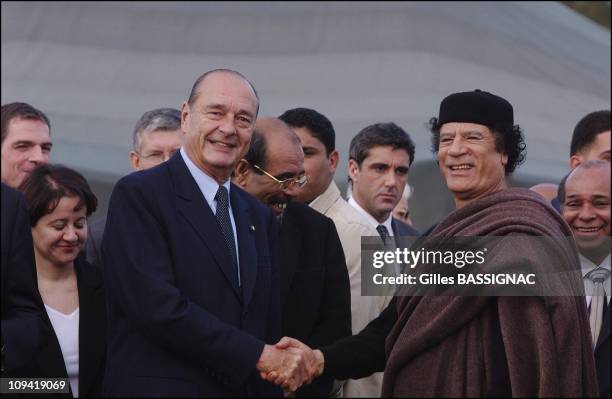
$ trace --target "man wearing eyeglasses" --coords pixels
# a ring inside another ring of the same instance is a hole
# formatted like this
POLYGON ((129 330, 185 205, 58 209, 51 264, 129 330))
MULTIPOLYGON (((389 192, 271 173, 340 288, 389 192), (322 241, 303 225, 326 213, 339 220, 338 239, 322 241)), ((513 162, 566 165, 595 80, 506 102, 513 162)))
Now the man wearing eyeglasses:
MULTIPOLYGON (((275 118, 262 118, 257 121, 248 153, 235 169, 233 181, 272 209, 279 223, 279 244, 282 335, 293 337, 316 347, 325 343, 332 343, 343 337, 351 335, 350 286, 343 250, 334 223, 329 219, 309 207, 294 200, 300 189, 309 182, 304 170, 304 155, 299 137, 283 122, 275 118)), ((333 377, 325 375, 297 391, 297 397, 329 397, 332 393, 333 377)))
MULTIPOLYGON (((181 129, 180 113, 179 109, 165 108, 159 108, 145 112, 139 119, 134 128, 133 137, 133 146, 130 152, 130 162, 134 171, 149 169, 170 159, 180 148, 183 143, 185 134, 181 129)), ((102 267, 100 251, 107 216, 103 216, 90 225, 86 249, 87 260, 98 267, 102 267)))

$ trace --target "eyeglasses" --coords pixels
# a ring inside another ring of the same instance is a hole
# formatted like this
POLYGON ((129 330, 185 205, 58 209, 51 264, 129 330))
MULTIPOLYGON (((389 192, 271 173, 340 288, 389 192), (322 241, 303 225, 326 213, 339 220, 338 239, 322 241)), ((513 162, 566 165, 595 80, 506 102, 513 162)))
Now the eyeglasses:
POLYGON ((179 150, 180 149, 176 149, 170 151, 166 153, 164 152, 154 152, 150 154, 146 155, 144 155, 138 152, 136 153, 143 159, 156 163, 161 163, 165 161, 165 155, 167 154, 167 159, 169 159, 173 157, 179 150))
MULTIPOLYGON (((262 168, 255 164, 251 164, 253 168, 261 172, 273 180, 278 183, 281 190, 285 190, 296 187, 301 188, 309 181, 309 175, 302 175, 298 177, 289 178, 284 180, 280 180, 278 179, 262 168)), ((249 162, 245 160, 247 163, 249 162)))

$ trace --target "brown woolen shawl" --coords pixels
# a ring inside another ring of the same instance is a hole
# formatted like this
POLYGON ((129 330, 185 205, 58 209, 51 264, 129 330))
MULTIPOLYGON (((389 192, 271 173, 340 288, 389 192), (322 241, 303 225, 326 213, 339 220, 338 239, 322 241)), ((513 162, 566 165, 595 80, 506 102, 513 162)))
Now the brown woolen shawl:
MULTIPOLYGON (((409 296, 397 298, 398 319, 386 341, 387 359, 381 397, 433 396, 482 396, 494 389, 493 375, 497 367, 493 324, 498 317, 507 364, 512 396, 568 396, 573 397, 596 396, 598 392, 585 299, 580 296, 495 297, 461 296, 409 296)), ((569 227, 554 210, 538 194, 525 189, 511 188, 488 195, 453 212, 433 230, 429 237, 530 235, 554 237, 572 236, 569 227)), ((559 239, 557 249, 551 252, 538 247, 537 240, 526 241, 525 247, 510 249, 506 247, 493 248, 486 257, 497 256, 495 260, 504 263, 504 251, 514 250, 538 265, 548 265, 559 270, 579 270, 579 261, 575 246, 565 239, 559 239)), ((584 295, 583 286, 578 273, 566 273, 566 281, 578 295, 584 295)))

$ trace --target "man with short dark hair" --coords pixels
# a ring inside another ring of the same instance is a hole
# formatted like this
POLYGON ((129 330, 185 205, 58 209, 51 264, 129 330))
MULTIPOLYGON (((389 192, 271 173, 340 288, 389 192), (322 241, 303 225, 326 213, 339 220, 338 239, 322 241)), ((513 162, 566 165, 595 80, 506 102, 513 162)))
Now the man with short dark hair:
MULTIPOLYGON (((351 335, 351 310, 349 280, 341 244, 333 221, 294 199, 310 183, 304 169, 304 156, 299 138, 282 120, 269 118, 258 118, 249 151, 235 169, 233 181, 273 210, 279 222, 279 256, 283 266, 280 270, 282 319, 282 335, 294 337, 314 347, 329 345, 344 337, 351 335)), ((296 392, 298 397, 329 397, 332 392, 333 377, 325 375, 296 392)))
POLYGON ((351 197, 348 202, 370 222, 385 242, 392 236, 410 235, 415 236, 420 234, 414 228, 393 218, 392 211, 400 200, 407 181, 409 168, 414 159, 415 147, 408 133, 396 124, 392 123, 379 123, 368 126, 360 131, 351 141, 349 151, 349 160, 348 169, 351 186, 351 197))
MULTIPOLYGON (((131 165, 134 171, 146 170, 170 159, 181 147, 184 140, 185 134, 181 129, 180 110, 170 108, 159 108, 145 112, 139 119, 134 127, 132 140, 133 144, 132 149, 129 154, 131 165)), ((99 267, 103 267, 101 256, 101 247, 107 216, 103 216, 90 225, 86 247, 86 254, 88 262, 99 267)))
POLYGON ((600 110, 588 114, 581 119, 575 127, 572 137, 570 149, 570 158, 569 162, 572 170, 581 163, 593 159, 600 159, 610 162, 611 158, 611 115, 610 110, 600 110))
MULTIPOLYGON (((335 132, 332 124, 327 117, 312 109, 304 108, 296 108, 285 111, 279 118, 287 123, 299 137, 304 154, 304 168, 310 179, 309 183, 300 190, 296 198, 333 220, 342 244, 349 274, 351 290, 352 332, 361 331, 369 322, 380 314, 386 303, 383 297, 361 295, 361 237, 379 235, 374 227, 357 211, 342 198, 339 190, 333 179, 339 160, 339 154, 335 147, 335 132)), ((343 387, 343 397, 379 397, 382 384, 382 373, 375 374, 358 380, 347 380, 343 387)))
POLYGON ((610 309, 610 297, 612 293, 610 287, 610 226, 611 222, 610 167, 609 162, 598 160, 591 160, 581 163, 569 173, 560 185, 561 214, 572 230, 580 255, 581 268, 585 290, 586 303, 589 310, 589 318, 594 350, 600 397, 611 397, 611 385, 610 381, 612 341, 612 315, 610 309))
MULTIPOLYGON (((571 170, 584 162, 597 159, 610 162, 611 158, 611 115, 610 110, 600 110, 588 114, 581 119, 576 125, 574 129, 571 141, 569 164, 571 170)), ((549 202, 558 211, 560 211, 560 200, 558 195, 549 202)))
POLYGON ((11 187, 16 188, 21 184, 37 165, 49 163, 50 154, 52 145, 50 137, 50 122, 46 115, 41 111, 26 103, 16 102, 1 106, 1 181, 11 187))

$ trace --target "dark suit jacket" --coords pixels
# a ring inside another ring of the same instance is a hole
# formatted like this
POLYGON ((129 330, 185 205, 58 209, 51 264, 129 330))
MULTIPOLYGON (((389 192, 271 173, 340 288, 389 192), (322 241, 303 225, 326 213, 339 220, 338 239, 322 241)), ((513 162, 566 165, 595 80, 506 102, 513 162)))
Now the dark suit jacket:
POLYGON ((102 268, 101 253, 101 246, 107 217, 105 215, 94 222, 88 225, 88 237, 85 248, 86 260, 93 265, 102 268))
POLYGON ((2 183, 1 188, 1 306, 2 365, 3 369, 2 377, 18 376, 11 372, 22 367, 30 361, 42 347, 49 334, 50 328, 45 321, 45 313, 41 297, 38 291, 32 237, 29 216, 23 196, 17 191, 2 183))
MULTIPOLYGON (((80 256, 75 261, 75 268, 77 276, 77 286, 79 298, 79 397, 101 397, 106 351, 106 304, 101 271, 87 262, 80 256)), ((59 378, 68 378, 64 360, 57 336, 53 330, 45 345, 33 361, 19 375, 34 378, 50 377, 59 378)), ((51 325, 50 320, 45 310, 44 315, 47 324, 51 325)), ((66 397, 72 397, 71 393, 57 396, 66 397)))
MULTIPOLYGON (((343 337, 351 335, 350 283, 342 246, 333 221, 305 205, 291 201, 284 212, 279 233, 279 251, 282 264, 280 269, 282 316, 282 335, 296 338, 312 347, 328 346, 343 337)), ((298 397, 324 397, 329 396, 333 383, 333 377, 325 374, 297 392, 298 397)))
POLYGON ((600 396, 603 397, 611 397, 611 380, 610 376, 611 372, 612 355, 611 332, 612 323, 611 306, 608 304, 594 353, 595 358, 598 381, 600 396))
POLYGON ((273 257, 277 223, 270 210, 235 185, 230 189, 230 199, 236 225, 242 285, 239 289, 228 251, 218 222, 179 152, 168 161, 151 169, 133 173, 119 180, 112 193, 102 247, 102 253, 108 304, 108 355, 104 389, 105 395, 122 396, 248 396, 281 395, 279 389, 261 379, 255 367, 265 343, 275 344, 280 337, 280 311, 276 263, 273 257))
POLYGON ((395 218, 392 218, 392 227, 394 236, 419 236, 420 232, 411 226, 395 218))

